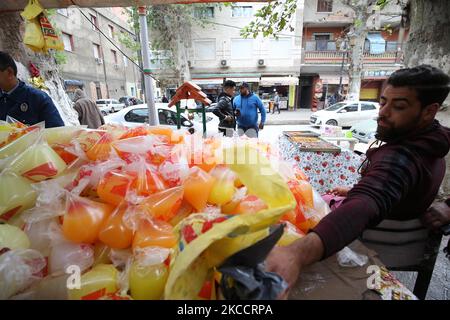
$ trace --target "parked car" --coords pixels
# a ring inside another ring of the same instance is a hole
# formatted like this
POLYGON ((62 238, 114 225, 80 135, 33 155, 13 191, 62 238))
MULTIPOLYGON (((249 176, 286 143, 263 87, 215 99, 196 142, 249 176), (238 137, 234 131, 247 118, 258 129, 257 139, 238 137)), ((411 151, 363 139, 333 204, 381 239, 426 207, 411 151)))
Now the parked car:
POLYGON ((119 102, 124 104, 127 107, 133 105, 133 100, 135 100, 137 102, 136 105, 139 104, 143 104, 143 101, 135 97, 129 96, 124 96, 119 98, 119 102))
MULTIPOLYGON (((107 123, 123 125, 129 127, 136 127, 144 124, 148 122, 148 109, 146 103, 138 105, 127 107, 114 114, 111 114, 105 117, 105 122, 107 123)), ((177 129, 177 116, 175 107, 169 108, 167 107, 167 103, 156 103, 155 106, 157 108, 160 125, 172 127, 173 129, 177 129)), ((191 120, 183 113, 181 113, 181 123, 182 129, 188 130, 191 132, 203 132, 202 126, 201 117, 199 122, 198 117, 191 120)), ((207 124, 207 133, 217 133, 217 123, 210 119, 207 124)))
POLYGON ((374 119, 378 116, 379 104, 375 102, 363 101, 344 101, 335 104, 325 109, 313 113, 310 118, 310 124, 313 126, 327 125, 349 127, 357 123, 365 120, 374 119))
POLYGON ((108 114, 109 113, 113 113, 122 109, 126 107, 124 103, 120 103, 118 100, 114 99, 100 99, 96 101, 97 108, 98 106, 100 110, 104 116, 108 114))
POLYGON ((365 143, 370 143, 375 140, 375 136, 377 128, 377 124, 376 120, 370 119, 369 119, 356 124, 355 125, 351 127, 350 131, 352 132, 352 137, 358 139, 360 142, 365 143))

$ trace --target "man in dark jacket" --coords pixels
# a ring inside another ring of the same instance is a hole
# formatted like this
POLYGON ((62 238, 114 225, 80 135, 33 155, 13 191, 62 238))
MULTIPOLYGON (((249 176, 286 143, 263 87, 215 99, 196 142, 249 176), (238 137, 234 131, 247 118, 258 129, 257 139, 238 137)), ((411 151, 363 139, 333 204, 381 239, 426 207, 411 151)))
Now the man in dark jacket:
POLYGON ((32 87, 17 79, 17 67, 15 61, 9 54, 0 51, 0 120, 6 120, 6 117, 9 116, 27 125, 32 125, 44 121, 47 128, 54 127, 64 126, 64 123, 60 115, 51 98, 44 92, 32 87))
POLYGON ((232 136, 235 129, 236 124, 232 102, 233 97, 235 92, 236 84, 234 81, 226 80, 223 87, 223 92, 219 95, 217 101, 217 105, 213 112, 220 120, 218 128, 219 132, 223 133, 224 136, 232 136))
POLYGON ((445 173, 445 162, 444 157, 450 149, 450 129, 442 126, 434 119, 437 112, 450 91, 450 77, 440 70, 430 66, 424 65, 418 67, 399 70, 391 75, 381 97, 376 139, 386 142, 380 148, 367 150, 367 158, 361 170, 362 178, 348 193, 346 200, 336 209, 330 213, 307 235, 288 246, 274 249, 267 259, 267 270, 279 273, 292 286, 296 281, 301 268, 332 255, 353 241, 368 227, 377 226, 383 219, 406 220, 422 217, 434 200, 445 173))
POLYGON ((86 94, 80 89, 76 89, 75 94, 73 101, 75 102, 74 108, 77 112, 79 116, 78 118, 81 125, 87 125, 89 129, 96 129, 102 125, 105 124, 103 116, 100 111, 95 102, 87 98, 86 94))

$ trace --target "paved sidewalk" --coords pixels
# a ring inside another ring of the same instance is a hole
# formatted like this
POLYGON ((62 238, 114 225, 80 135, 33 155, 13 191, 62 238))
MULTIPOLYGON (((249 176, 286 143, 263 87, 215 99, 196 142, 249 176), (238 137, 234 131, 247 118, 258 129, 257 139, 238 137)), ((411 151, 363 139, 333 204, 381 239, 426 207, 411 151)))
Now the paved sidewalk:
POLYGON ((267 113, 266 121, 265 125, 305 125, 309 124, 310 115, 313 113, 308 109, 299 109, 297 110, 281 110, 281 114, 275 113, 276 114, 267 113))

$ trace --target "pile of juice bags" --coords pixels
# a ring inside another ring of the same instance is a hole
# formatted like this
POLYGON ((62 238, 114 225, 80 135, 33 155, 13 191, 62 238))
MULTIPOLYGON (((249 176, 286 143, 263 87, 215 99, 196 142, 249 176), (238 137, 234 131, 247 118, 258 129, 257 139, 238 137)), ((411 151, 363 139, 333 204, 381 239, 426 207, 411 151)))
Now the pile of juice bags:
MULTIPOLYGON (((208 138, 175 131, 169 128, 143 126, 135 128, 107 125, 93 131, 81 126, 46 129, 41 124, 29 127, 11 119, 0 123, 0 299, 163 299, 166 282, 171 272, 171 255, 174 249, 194 241, 198 232, 207 233, 216 225, 237 216, 252 215, 271 207, 261 197, 251 192, 234 171, 219 160, 225 144, 217 137, 208 138), (198 213, 206 215, 197 231, 185 224, 198 213)), ((300 238, 328 212, 326 205, 312 188, 304 174, 285 163, 280 174, 295 199, 296 208, 283 214, 281 220, 287 227, 278 245, 287 245, 300 238)), ((207 281, 198 294, 198 299, 209 299, 214 296, 211 281, 207 281)), ((264 156, 271 157, 269 146, 261 144, 257 146, 264 156)))

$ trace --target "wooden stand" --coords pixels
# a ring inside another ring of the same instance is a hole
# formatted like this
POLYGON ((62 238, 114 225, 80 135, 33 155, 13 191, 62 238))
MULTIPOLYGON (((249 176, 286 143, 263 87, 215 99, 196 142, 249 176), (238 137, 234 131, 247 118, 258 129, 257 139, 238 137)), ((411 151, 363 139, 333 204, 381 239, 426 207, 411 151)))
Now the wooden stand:
POLYGON ((198 101, 202 103, 202 108, 188 109, 187 108, 188 112, 202 112, 203 135, 206 136, 206 115, 205 106, 211 104, 211 100, 208 99, 205 93, 202 92, 199 86, 191 82, 186 82, 178 88, 174 96, 171 100, 168 105, 169 108, 175 104, 177 108, 177 128, 180 129, 181 127, 181 116, 180 101, 186 99, 186 100, 191 99, 198 101))

